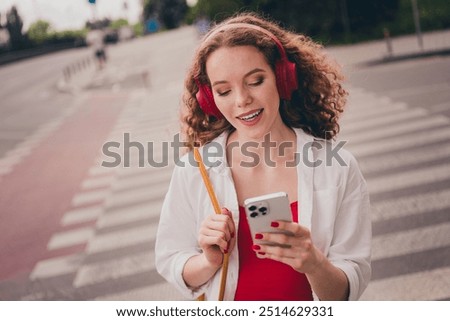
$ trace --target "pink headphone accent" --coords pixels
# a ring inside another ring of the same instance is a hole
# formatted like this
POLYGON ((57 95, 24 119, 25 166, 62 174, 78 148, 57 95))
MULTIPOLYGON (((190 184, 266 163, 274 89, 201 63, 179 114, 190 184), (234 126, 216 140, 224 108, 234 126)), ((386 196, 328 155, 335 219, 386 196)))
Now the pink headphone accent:
MULTIPOLYGON (((225 25, 212 32, 204 41, 205 42, 210 38, 219 32, 240 27, 241 28, 253 29, 261 32, 267 35, 273 40, 277 47, 281 57, 275 64, 275 73, 278 92, 281 99, 290 100, 293 92, 298 88, 298 83, 295 63, 288 60, 285 50, 278 38, 273 34, 267 30, 256 25, 245 23, 232 23, 234 24, 225 25)), ((219 119, 223 118, 223 116, 215 104, 213 94, 211 88, 208 84, 203 84, 195 77, 195 81, 199 89, 196 95, 197 100, 201 108, 207 115, 211 115, 219 119)))

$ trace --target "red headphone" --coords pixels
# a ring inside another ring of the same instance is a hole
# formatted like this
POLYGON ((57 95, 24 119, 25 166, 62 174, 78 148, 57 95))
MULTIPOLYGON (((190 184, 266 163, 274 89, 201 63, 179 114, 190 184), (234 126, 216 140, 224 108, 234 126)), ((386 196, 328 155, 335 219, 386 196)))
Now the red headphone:
MULTIPOLYGON (((298 88, 298 83, 295 63, 288 60, 286 53, 280 41, 272 33, 265 29, 256 25, 245 23, 234 23, 232 24, 226 25, 219 28, 210 34, 205 40, 205 42, 214 35, 222 31, 235 28, 244 28, 257 30, 269 36, 275 43, 279 51, 281 58, 275 63, 275 73, 278 92, 281 99, 290 100, 293 92, 298 88)), ((211 115, 219 119, 223 118, 223 116, 215 104, 213 94, 211 88, 208 84, 203 84, 195 77, 195 81, 199 89, 196 95, 197 100, 201 108, 207 115, 211 115)))

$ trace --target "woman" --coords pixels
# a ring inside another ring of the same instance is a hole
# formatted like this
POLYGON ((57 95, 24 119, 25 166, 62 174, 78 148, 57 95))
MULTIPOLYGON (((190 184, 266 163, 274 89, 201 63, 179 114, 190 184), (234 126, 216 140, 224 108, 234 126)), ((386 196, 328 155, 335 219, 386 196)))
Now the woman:
POLYGON ((225 215, 215 215, 198 168, 190 162, 192 150, 175 169, 162 210, 156 245, 156 264, 158 271, 188 297, 194 298, 205 292, 208 300, 217 300, 224 252, 230 254, 225 300, 354 300, 360 297, 370 279, 371 228, 368 196, 365 182, 352 155, 330 141, 339 131, 338 119, 343 110, 346 94, 340 83, 342 78, 337 68, 326 59, 319 46, 306 37, 283 30, 275 24, 254 14, 240 14, 213 28, 200 45, 186 78, 184 100, 184 129, 189 149, 201 144, 209 176, 225 215), (293 221, 272 221, 272 227, 291 232, 292 236, 273 233, 258 233, 254 236, 257 240, 278 242, 284 246, 253 244, 243 207, 244 199, 280 191, 289 194, 293 221))

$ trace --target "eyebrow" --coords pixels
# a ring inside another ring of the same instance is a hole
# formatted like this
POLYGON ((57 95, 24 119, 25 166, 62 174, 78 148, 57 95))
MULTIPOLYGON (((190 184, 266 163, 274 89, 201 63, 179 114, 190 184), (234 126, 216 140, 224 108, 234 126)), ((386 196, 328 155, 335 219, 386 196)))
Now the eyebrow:
MULTIPOLYGON (((248 72, 244 75, 244 79, 245 78, 255 73, 260 72, 265 72, 265 70, 258 68, 256 68, 248 72)), ((227 83, 227 81, 225 80, 220 80, 222 81, 217 81, 212 84, 212 86, 219 85, 217 84, 227 83)))

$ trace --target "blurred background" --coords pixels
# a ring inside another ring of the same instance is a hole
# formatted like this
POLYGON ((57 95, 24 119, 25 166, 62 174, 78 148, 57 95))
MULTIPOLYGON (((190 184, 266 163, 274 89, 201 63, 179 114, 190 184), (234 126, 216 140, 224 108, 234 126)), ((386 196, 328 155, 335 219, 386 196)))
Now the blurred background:
POLYGON ((450 2, 443 0, 329 0, 323 1, 301 0, 189 0, 1 0, 0 9, 0 300, 180 300, 180 295, 157 274, 154 265, 154 243, 160 210, 177 154, 170 146, 179 130, 179 108, 185 73, 195 49, 210 26, 238 12, 255 11, 277 20, 285 27, 308 35, 323 45, 327 53, 341 65, 347 77, 345 86, 350 94, 339 137, 356 157, 367 180, 371 196, 373 228, 373 278, 362 300, 450 300, 450 2))

